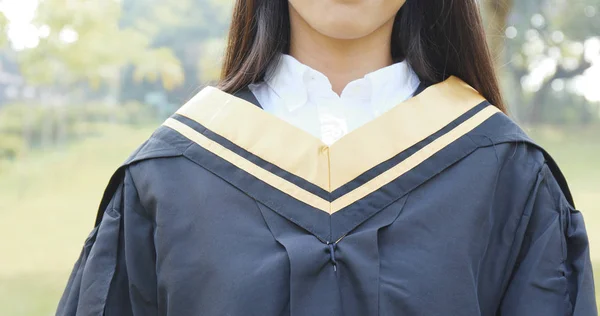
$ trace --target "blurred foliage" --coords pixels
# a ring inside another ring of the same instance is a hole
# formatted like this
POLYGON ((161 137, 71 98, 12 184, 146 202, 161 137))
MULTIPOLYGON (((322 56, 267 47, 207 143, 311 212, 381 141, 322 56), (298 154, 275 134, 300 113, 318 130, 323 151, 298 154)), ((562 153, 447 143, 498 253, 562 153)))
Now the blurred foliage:
POLYGON ((578 1, 556 0, 530 0, 526 1, 504 0, 483 0, 484 13, 490 44, 503 80, 504 92, 513 113, 523 122, 530 124, 550 123, 575 125, 582 124, 597 124, 600 120, 600 109, 598 103, 586 99, 582 90, 582 75, 591 69, 594 59, 598 60, 600 44, 600 0, 582 0, 578 1))
POLYGON ((31 103, 18 103, 5 106, 0 109, 0 160, 13 161, 22 156, 30 149, 46 149, 50 147, 63 146, 73 141, 94 135, 101 134, 107 123, 135 126, 146 126, 157 121, 157 113, 144 104, 134 101, 129 101, 117 107, 97 102, 91 102, 79 105, 48 106, 43 104, 31 103))
POLYGON ((202 57, 198 59, 197 70, 198 68, 198 80, 201 82, 214 82, 220 75, 221 69, 221 65, 220 61, 222 58, 226 45, 225 38, 214 38, 203 43, 202 50, 202 57))
POLYGON ((0 48, 3 48, 7 46, 8 42, 8 37, 7 33, 8 25, 8 20, 3 12, 0 12, 0 48))
POLYGON ((99 132, 107 123, 137 125, 155 122, 171 114, 179 104, 185 102, 202 83, 211 83, 218 79, 225 35, 233 2, 226 0, 113 0, 100 1, 78 0, 39 0, 32 23, 37 30, 39 42, 31 47, 16 51, 8 45, 7 28, 8 19, 0 13, 0 46, 2 55, 6 60, 15 62, 26 86, 16 89, 34 88, 32 95, 18 98, 8 104, 0 104, 0 160, 15 160, 31 149, 63 146, 71 142, 99 132))
POLYGON ((184 81, 183 71, 179 61, 173 54, 169 48, 163 47, 156 49, 150 46, 151 40, 146 34, 136 29, 119 27, 121 4, 117 1, 55 0, 46 0, 39 3, 34 24, 40 29, 40 40, 38 46, 19 52, 18 59, 22 73, 30 84, 43 85, 55 85, 59 83, 68 87, 74 83, 85 80, 93 87, 97 88, 102 84, 118 84, 120 77, 120 68, 131 63, 136 69, 135 78, 139 81, 146 79, 154 82, 160 78, 165 89, 172 89, 184 81))
MULTIPOLYGON (((221 59, 220 55, 212 52, 224 49, 224 40, 229 22, 233 1, 227 0, 122 0, 123 12, 121 19, 121 26, 136 28, 152 39, 152 45, 159 47, 169 47, 181 62, 184 70, 185 82, 180 88, 166 94, 174 103, 183 103, 202 85, 213 82, 218 79, 221 59)), ((121 100, 140 99, 149 91, 161 89, 156 84, 148 83, 140 85, 135 81, 135 71, 130 68, 125 72, 121 90, 121 100)))

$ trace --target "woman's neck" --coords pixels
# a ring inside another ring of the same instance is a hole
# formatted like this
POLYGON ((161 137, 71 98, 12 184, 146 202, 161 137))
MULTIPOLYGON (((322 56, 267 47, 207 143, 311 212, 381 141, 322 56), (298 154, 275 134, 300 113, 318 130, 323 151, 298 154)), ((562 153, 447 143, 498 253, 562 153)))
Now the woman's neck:
POLYGON ((369 35, 355 39, 337 39, 326 36, 311 27, 294 9, 290 8, 291 39, 290 48, 290 54, 301 62, 326 75, 331 82, 333 91, 339 95, 348 83, 378 69, 391 65, 393 62, 391 54, 391 36, 393 25, 393 19, 369 35))

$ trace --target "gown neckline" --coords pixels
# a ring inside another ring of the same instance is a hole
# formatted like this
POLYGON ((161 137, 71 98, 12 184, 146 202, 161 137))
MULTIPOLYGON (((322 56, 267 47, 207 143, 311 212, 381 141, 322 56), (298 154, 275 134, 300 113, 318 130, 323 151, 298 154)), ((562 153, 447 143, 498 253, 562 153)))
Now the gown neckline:
POLYGON ((257 178, 306 204, 331 215, 349 206, 414 168, 476 127, 499 110, 488 103, 475 112, 471 110, 487 101, 479 93, 457 77, 452 76, 442 82, 431 85, 418 94, 347 134, 329 147, 316 137, 258 107, 250 101, 222 91, 212 86, 206 87, 177 111, 176 116, 201 127, 195 130, 174 118, 168 119, 164 124, 212 151, 257 178), (211 140, 206 134, 215 135, 211 140), (271 169, 278 169, 274 174, 271 169))

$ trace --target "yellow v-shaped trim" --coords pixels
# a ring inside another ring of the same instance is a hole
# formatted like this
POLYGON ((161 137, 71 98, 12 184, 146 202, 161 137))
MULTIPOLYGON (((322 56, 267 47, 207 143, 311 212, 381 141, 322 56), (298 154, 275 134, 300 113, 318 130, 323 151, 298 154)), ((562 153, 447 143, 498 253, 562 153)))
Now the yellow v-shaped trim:
MULTIPOLYGON (((193 120, 264 160, 312 183, 327 191, 332 192, 373 167, 391 158, 433 134, 484 100, 475 90, 456 77, 450 77, 445 81, 432 86, 416 96, 396 106, 387 112, 346 135, 331 146, 327 146, 317 138, 244 100, 213 87, 207 87, 176 112, 181 115, 193 120)), ((214 153, 272 186, 308 204, 331 214, 376 190, 411 169, 477 126, 499 110, 495 107, 489 106, 420 150, 402 162, 331 203, 309 192, 286 180, 263 169, 174 119, 169 119, 165 124, 214 153)))

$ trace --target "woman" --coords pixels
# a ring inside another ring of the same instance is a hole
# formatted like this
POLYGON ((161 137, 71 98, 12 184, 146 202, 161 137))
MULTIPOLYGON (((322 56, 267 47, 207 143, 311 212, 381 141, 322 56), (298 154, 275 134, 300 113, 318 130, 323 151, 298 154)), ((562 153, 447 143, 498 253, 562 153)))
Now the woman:
POLYGON ((159 128, 113 176, 102 201, 94 230, 86 241, 57 312, 61 315, 536 315, 596 315, 596 311, 587 237, 581 215, 575 208, 563 176, 549 156, 506 116, 486 44, 475 0, 289 0, 237 0, 219 88, 206 87, 159 128))

